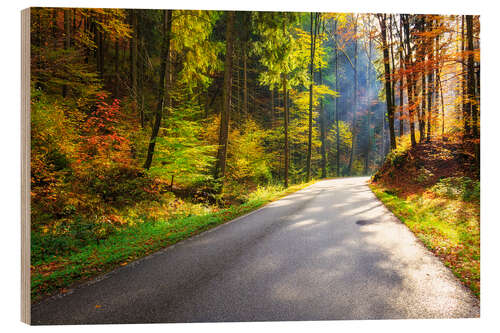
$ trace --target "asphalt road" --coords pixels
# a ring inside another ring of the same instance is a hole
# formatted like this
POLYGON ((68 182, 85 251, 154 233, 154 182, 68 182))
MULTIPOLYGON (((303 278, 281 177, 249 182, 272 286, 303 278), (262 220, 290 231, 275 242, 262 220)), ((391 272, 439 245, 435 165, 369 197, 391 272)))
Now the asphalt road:
POLYGON ((479 317, 479 302, 453 275, 442 263, 421 245, 414 235, 377 200, 366 184, 367 178, 345 178, 336 180, 325 180, 268 205, 254 212, 147 257, 73 290, 66 295, 54 297, 32 307, 32 324, 47 324, 255 321, 373 319, 479 317))

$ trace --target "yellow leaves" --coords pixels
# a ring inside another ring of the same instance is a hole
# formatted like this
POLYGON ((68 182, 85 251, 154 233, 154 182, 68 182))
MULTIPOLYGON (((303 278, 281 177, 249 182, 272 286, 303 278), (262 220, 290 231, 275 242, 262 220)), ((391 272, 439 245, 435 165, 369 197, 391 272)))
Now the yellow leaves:
POLYGON ((98 8, 80 8, 76 10, 78 10, 80 14, 87 17, 91 17, 99 26, 99 27, 110 35, 112 39, 130 38, 132 30, 130 26, 126 22, 126 13, 124 9, 98 8))
MULTIPOLYGON (((290 90, 290 96, 294 105, 296 105, 299 110, 308 110, 309 106, 309 90, 306 90, 299 92, 295 90, 290 90)), ((331 89, 326 85, 313 85, 313 107, 318 107, 320 98, 328 96, 335 97, 341 96, 336 92, 331 89)))
POLYGON ((271 159, 265 151, 263 147, 263 141, 270 134, 265 130, 260 128, 254 120, 247 120, 245 124, 242 126, 242 130, 233 130, 230 132, 229 149, 229 153, 227 165, 229 171, 228 174, 231 179, 238 180, 263 177, 265 178, 269 176, 269 162, 271 159))
MULTIPOLYGON (((310 63, 311 53, 311 34, 299 28, 295 28, 295 32, 297 36, 297 43, 298 49, 297 51, 304 60, 304 64, 307 65, 310 63)), ((316 35, 315 41, 314 66, 316 71, 320 68, 326 68, 328 64, 326 59, 326 51, 323 46, 323 44, 327 39, 328 37, 326 33, 320 33, 316 35)))

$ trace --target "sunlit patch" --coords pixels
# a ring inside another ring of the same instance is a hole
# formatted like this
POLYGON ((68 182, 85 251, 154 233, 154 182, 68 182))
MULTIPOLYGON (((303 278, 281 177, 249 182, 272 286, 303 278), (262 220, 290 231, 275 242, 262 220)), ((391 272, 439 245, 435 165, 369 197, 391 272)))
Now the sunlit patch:
POLYGON ((313 219, 307 219, 293 224, 292 226, 291 224, 291 228, 298 228, 312 225, 316 223, 317 222, 313 219))

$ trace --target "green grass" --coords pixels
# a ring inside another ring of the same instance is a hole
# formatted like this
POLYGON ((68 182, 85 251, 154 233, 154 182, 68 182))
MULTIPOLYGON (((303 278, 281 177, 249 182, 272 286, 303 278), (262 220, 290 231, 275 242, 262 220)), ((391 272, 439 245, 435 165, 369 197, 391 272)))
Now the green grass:
POLYGON ((261 187, 249 194, 245 203, 207 214, 186 216, 169 219, 151 220, 133 224, 125 227, 103 239, 96 241, 60 255, 49 256, 32 263, 31 270, 31 293, 33 302, 38 301, 44 297, 61 291, 65 292, 65 288, 109 271, 117 267, 124 266, 131 262, 149 254, 252 211, 268 203, 306 187, 315 182, 311 182, 291 186, 286 189, 276 185, 261 187))
POLYGON ((473 291, 476 296, 480 297, 480 235, 479 200, 464 200, 460 198, 443 195, 434 189, 425 192, 420 196, 414 195, 403 198, 398 196, 396 191, 384 187, 378 184, 371 184, 370 187, 375 194, 424 244, 429 249, 441 259, 445 265, 449 267, 460 280, 473 291))

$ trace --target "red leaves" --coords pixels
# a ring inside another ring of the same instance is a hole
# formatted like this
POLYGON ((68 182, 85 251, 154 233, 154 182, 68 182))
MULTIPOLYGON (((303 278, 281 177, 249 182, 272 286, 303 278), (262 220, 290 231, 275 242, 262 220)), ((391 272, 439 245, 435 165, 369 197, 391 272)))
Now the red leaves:
POLYGON ((110 160, 121 163, 128 163, 130 158, 129 153, 130 149, 128 139, 121 135, 117 126, 119 120, 122 116, 120 108, 120 103, 119 99, 113 99, 112 103, 108 104, 105 100, 106 94, 99 94, 96 109, 87 119, 82 127, 82 147, 79 162, 87 161, 91 159, 95 159, 102 157, 109 161, 110 160))

